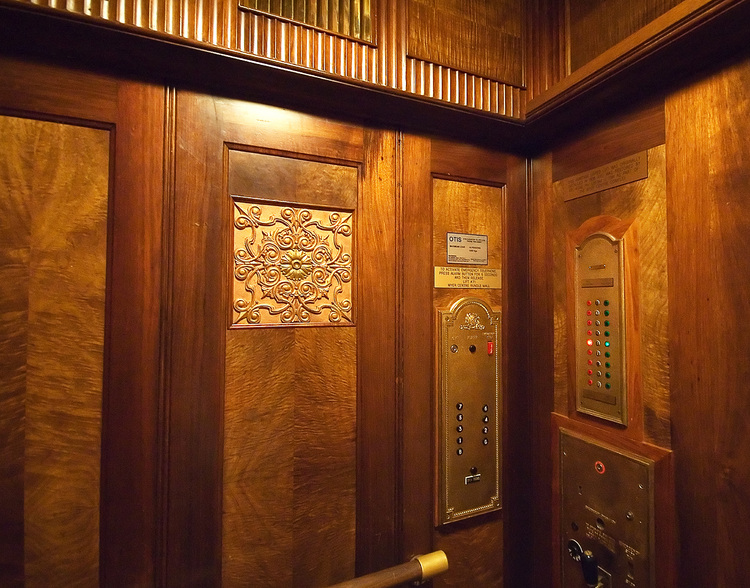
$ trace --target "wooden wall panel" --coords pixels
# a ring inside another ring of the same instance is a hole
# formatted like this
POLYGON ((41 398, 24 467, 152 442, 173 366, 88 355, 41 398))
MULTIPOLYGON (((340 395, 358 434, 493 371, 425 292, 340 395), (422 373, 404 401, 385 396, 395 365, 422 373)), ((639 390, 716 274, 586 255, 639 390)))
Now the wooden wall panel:
POLYGON ((525 544, 523 528, 528 524, 530 511, 525 503, 530 448, 519 433, 528 426, 524 374, 527 347, 515 334, 525 332, 527 281, 519 260, 525 259, 526 227, 526 163, 502 153, 441 140, 406 135, 404 139, 404 241, 403 245, 404 265, 402 331, 404 355, 403 445, 404 557, 440 548, 448 554, 451 570, 434 580, 435 586, 484 585, 516 585, 527 571, 518 556, 525 544), (489 296, 503 312, 503 379, 505 423, 503 434, 503 510, 437 528, 432 525, 434 503, 434 430, 436 383, 433 373, 435 358, 434 308, 462 294, 489 296), (433 264, 445 265, 445 230, 472 231, 479 226, 491 236, 492 267, 503 267, 503 291, 439 290, 433 289, 433 264), (515 541, 522 546, 517 553, 510 545, 515 541))
MULTIPOLYGON (((636 222, 640 260, 637 268, 640 286, 638 292, 640 334, 640 356, 630 360, 634 369, 641 374, 640 389, 629 389, 630 426, 623 431, 623 435, 648 441, 666 448, 670 448, 670 429, 667 321, 668 317, 666 255, 666 179, 663 146, 648 148, 648 178, 565 202, 562 190, 555 190, 553 209, 553 249, 555 317, 555 411, 580 418, 570 397, 568 370, 567 302, 565 244, 568 233, 576 229, 588 218, 604 214, 636 222)), ((561 180, 565 174, 579 173, 585 167, 592 169, 604 163, 604 153, 613 161, 639 149, 646 149, 657 142, 662 135, 664 115, 662 106, 640 111, 617 122, 622 126, 610 122, 554 153, 552 157, 553 180, 561 180)))
POLYGON ((750 572, 750 563, 745 555, 745 530, 750 528, 750 462, 744 449, 749 442, 750 395, 748 391, 748 332, 744 327, 750 313, 746 292, 750 266, 747 253, 750 228, 746 194, 750 186, 750 150, 747 140, 748 101, 737 89, 750 85, 750 63, 746 58, 735 65, 680 90, 667 99, 667 177, 670 291, 670 373, 673 389, 671 402, 681 556, 678 581, 680 586, 730 586, 743 583, 750 572))
POLYGON ((104 332, 110 137, 107 131, 2 117, 2 141, 9 156, 3 160, 3 201, 4 271, 5 277, 3 298, 16 307, 6 307, 3 339, 22 343, 9 358, 13 362, 10 381, 3 383, 3 436, 15 442, 3 449, 11 475, 3 488, 13 493, 3 499, 4 520, 9 513, 11 540, 21 539, 22 561, 16 544, 8 552, 16 554, 6 569, 17 577, 21 569, 27 585, 99 584, 99 505, 101 413, 104 360, 104 332), (7 509, 21 507, 23 511, 7 513, 7 509))
POLYGON ((407 0, 407 54, 412 57, 490 79, 519 86, 523 85, 524 77, 523 44, 522 40, 523 18, 522 3, 518 0, 506 0, 491 2, 468 0, 441 2, 430 2, 423 0, 407 0))
POLYGON ((514 119, 523 118, 525 110, 523 14, 519 0, 506 0, 501 6, 469 0, 470 19, 465 19, 463 7, 445 4, 447 12, 457 18, 436 18, 442 33, 435 35, 432 28, 416 30, 419 21, 409 18, 406 3, 395 0, 382 0, 373 11, 374 36, 371 41, 361 40, 281 16, 246 8, 228 0, 133 0, 126 2, 60 2, 56 0, 7 0, 9 4, 26 4, 83 18, 88 22, 127 30, 162 40, 168 39, 235 57, 248 57, 264 64, 274 63, 290 69, 333 79, 378 86, 386 91, 426 99, 437 103, 514 119), (447 59, 442 61, 440 44, 448 30, 453 41, 447 59), (407 35, 422 47, 414 54, 407 52, 407 35), (424 51, 423 39, 429 39, 430 52, 424 51), (498 53, 492 39, 500 39, 498 53), (476 46, 479 41, 484 50, 477 53, 476 46), (457 22, 465 25, 456 32, 457 22))
POLYGON ((574 71, 603 53, 628 36, 634 33, 681 2, 683 0, 566 0, 568 16, 568 44, 570 72, 574 71))
MULTIPOLYGON (((356 495, 357 360, 356 329, 344 327, 321 329, 277 324, 275 328, 231 329, 227 334, 226 385, 224 397, 224 432, 222 578, 226 586, 243 585, 249 577, 264 585, 326 585, 351 578, 355 568, 356 495)), ((228 153, 230 194, 255 199, 254 203, 303 202, 305 207, 326 206, 357 209, 358 168, 233 150, 228 153)), ((317 254, 334 246, 331 235, 325 234, 317 254)), ((272 301, 270 293, 266 299, 259 293, 259 302, 272 301)), ((315 227, 307 227, 304 235, 315 233, 315 227)), ((270 236, 277 229, 261 228, 270 236)), ((308 298, 309 307, 317 306, 308 298)))
POLYGON ((119 221, 110 227, 109 283, 102 407, 102 446, 100 536, 100 574, 102 583, 147 584, 154 581, 157 555, 157 509, 159 476, 160 348, 161 249, 164 127, 164 92, 162 88, 30 62, 3 58, 0 66, 6 83, 0 87, 0 107, 4 112, 113 130, 110 151, 115 160, 109 216, 119 221))

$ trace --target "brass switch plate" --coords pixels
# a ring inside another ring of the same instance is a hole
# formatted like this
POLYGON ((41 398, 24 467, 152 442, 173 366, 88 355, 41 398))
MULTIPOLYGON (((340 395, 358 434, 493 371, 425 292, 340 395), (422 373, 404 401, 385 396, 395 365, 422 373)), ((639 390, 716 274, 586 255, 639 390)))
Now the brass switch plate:
POLYGON ((626 315, 624 273, 624 245, 621 239, 616 239, 603 231, 588 236, 575 249, 574 279, 575 301, 575 363, 576 407, 578 411, 620 424, 627 425, 626 335, 625 331, 626 315))
POLYGON ((581 565, 568 555, 568 546, 571 541, 577 541, 583 549, 592 551, 597 560, 601 575, 611 577, 609 585, 613 588, 637 587, 646 588, 655 586, 654 547, 654 463, 651 459, 626 452, 564 429, 560 429, 560 474, 561 536, 563 588, 577 588, 583 585, 581 565))
POLYGON ((438 379, 439 398, 438 405, 438 491, 436 524, 445 524, 501 508, 501 455, 500 448, 501 414, 501 314, 479 298, 462 298, 454 303, 449 310, 439 310, 438 379))

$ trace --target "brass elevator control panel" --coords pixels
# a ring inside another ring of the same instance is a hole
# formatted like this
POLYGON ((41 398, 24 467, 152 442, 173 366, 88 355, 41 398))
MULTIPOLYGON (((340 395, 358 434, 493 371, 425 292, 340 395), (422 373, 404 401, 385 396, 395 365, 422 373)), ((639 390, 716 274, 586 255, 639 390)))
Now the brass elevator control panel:
POLYGON ((462 298, 454 303, 449 310, 439 310, 438 375, 438 448, 436 525, 445 524, 501 508, 501 455, 500 448, 501 426, 501 314, 479 298, 462 298))
POLYGON ((574 277, 573 281, 575 293, 575 367, 576 407, 578 411, 621 424, 627 425, 627 400, 625 318, 624 247, 622 241, 602 232, 597 232, 587 237, 575 249, 574 277))
POLYGON ((600 585, 606 588, 647 588, 655 586, 654 531, 654 462, 647 458, 623 451, 565 429, 560 429, 560 491, 562 584, 563 588, 575 588, 600 585))

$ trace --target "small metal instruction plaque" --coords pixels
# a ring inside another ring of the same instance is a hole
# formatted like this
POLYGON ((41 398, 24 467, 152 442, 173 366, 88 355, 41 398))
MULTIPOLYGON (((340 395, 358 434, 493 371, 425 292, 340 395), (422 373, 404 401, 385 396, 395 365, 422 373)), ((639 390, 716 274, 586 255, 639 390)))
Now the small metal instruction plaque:
POLYGON ((480 289, 501 289, 501 270, 497 268, 477 268, 455 267, 446 267, 436 266, 434 269, 434 288, 457 288, 480 289))
POLYGON ((648 165, 647 150, 638 153, 622 158, 604 165, 555 182, 556 188, 562 195, 563 200, 567 201, 639 180, 648 178, 648 165))
POLYGON ((488 265, 488 235, 480 235, 456 233, 447 233, 447 263, 452 264, 488 265))

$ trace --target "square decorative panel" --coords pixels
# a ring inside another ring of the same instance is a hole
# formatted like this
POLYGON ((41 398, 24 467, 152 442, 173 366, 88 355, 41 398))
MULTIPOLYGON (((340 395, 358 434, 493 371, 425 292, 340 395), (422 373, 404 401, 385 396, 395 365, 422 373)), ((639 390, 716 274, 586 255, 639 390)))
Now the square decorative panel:
POLYGON ((331 210, 246 200, 233 197, 233 307, 232 326, 322 324, 353 324, 352 282, 353 278, 353 215, 351 211, 331 210))

